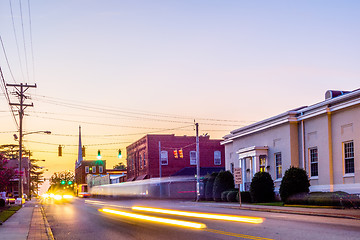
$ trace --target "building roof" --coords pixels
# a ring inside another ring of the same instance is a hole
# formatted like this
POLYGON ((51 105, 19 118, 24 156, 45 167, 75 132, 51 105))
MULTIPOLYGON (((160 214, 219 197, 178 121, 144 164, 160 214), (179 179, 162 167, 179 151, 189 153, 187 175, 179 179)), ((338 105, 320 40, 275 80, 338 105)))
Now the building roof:
POLYGON ((330 90, 326 92, 325 96, 325 100, 315 104, 309 106, 305 106, 294 109, 280 114, 255 123, 247 126, 236 129, 230 132, 231 133, 223 137, 224 141, 221 142, 222 145, 233 142, 231 141, 236 138, 251 134, 260 131, 276 126, 286 123, 293 122, 297 122, 303 120, 329 112, 339 110, 343 108, 348 107, 355 105, 360 104, 360 88, 353 91, 342 91, 330 90))

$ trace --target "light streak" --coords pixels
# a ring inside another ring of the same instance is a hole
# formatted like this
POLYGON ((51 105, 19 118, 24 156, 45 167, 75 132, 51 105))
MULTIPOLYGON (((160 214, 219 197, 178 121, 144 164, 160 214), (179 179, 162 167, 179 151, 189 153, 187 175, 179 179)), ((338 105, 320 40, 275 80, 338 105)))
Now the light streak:
POLYGON ((132 207, 133 210, 144 211, 149 212, 166 214, 182 216, 200 218, 208 219, 221 220, 240 222, 248 223, 259 224, 263 222, 263 218, 256 217, 238 216, 234 215, 214 214, 205 213, 193 212, 174 210, 155 208, 136 206, 132 207))
POLYGON ((162 223, 177 226, 190 228, 201 229, 206 228, 206 225, 201 223, 192 222, 179 220, 171 219, 156 217, 145 215, 137 214, 121 211, 103 208, 104 209, 99 209, 100 212, 104 212, 122 216, 136 219, 140 220, 153 222, 158 223, 162 223))

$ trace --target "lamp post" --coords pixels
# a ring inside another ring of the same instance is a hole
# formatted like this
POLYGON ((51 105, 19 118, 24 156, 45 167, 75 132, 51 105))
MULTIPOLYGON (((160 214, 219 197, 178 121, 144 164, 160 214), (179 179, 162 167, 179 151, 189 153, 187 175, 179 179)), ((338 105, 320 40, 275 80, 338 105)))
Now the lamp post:
MULTIPOLYGON (((24 135, 39 133, 51 134, 51 131, 38 131, 22 133, 22 127, 20 127, 19 132, 19 183, 18 188, 19 196, 21 199, 21 206, 22 204, 23 192, 22 175, 21 170, 22 172, 22 140, 24 135)), ((18 138, 16 134, 14 134, 14 139, 17 140, 18 138)), ((19 125, 22 126, 22 124, 19 125)))

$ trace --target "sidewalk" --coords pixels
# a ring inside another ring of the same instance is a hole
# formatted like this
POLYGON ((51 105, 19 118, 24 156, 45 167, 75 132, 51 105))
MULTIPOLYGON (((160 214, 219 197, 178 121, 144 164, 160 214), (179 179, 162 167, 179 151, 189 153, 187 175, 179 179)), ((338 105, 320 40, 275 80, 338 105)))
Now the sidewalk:
POLYGON ((320 207, 310 207, 276 206, 270 206, 247 204, 242 204, 240 208, 239 203, 232 203, 210 202, 199 202, 194 204, 204 205, 212 207, 216 207, 237 209, 255 211, 271 212, 292 214, 296 214, 307 215, 328 217, 343 218, 360 220, 360 209, 343 209, 327 208, 319 206, 320 207))
POLYGON ((24 206, 0 226, 0 233, 1 239, 22 240, 27 240, 25 239, 34 240, 44 240, 53 239, 52 235, 50 230, 48 237, 47 230, 47 223, 45 218, 44 220, 41 210, 41 204, 35 199, 25 203, 24 206))

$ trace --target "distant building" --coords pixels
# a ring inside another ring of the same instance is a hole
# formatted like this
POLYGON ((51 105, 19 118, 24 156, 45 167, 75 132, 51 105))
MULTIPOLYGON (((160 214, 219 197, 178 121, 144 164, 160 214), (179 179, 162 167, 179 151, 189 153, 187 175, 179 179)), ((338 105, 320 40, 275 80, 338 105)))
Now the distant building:
POLYGON ((111 169, 107 169, 107 174, 109 175, 110 179, 110 184, 125 182, 127 181, 127 170, 111 169))
POLYGON ((14 169, 15 173, 15 174, 10 180, 11 183, 9 187, 8 192, 17 197, 19 196, 19 177, 20 173, 22 176, 22 180, 23 184, 22 183, 23 189, 23 193, 27 195, 28 196, 30 196, 30 162, 29 158, 23 156, 22 161, 22 170, 23 171, 19 172, 19 159, 10 159, 5 167, 14 169))
POLYGON ((88 174, 97 175, 106 175, 106 161, 104 160, 83 160, 83 156, 81 140, 81 127, 79 127, 79 137, 78 154, 78 158, 75 164, 75 177, 76 191, 77 193, 82 192, 87 192, 87 176, 88 174))
POLYGON ((310 179, 310 191, 345 191, 351 193, 360 193, 360 89, 351 92, 337 91, 326 91, 325 100, 310 106, 298 108, 247 126, 232 131, 224 137, 225 155, 226 169, 232 171, 238 167, 242 167, 243 183, 240 190, 248 190, 253 176, 256 172, 263 171, 269 172, 274 180, 277 192, 286 170, 291 166, 300 167, 306 170, 310 179))
MULTIPOLYGON (((147 135, 127 147, 127 181, 139 180, 159 177, 160 174, 159 169, 159 153, 161 150, 161 176, 163 177, 185 175, 195 176, 196 172, 196 137, 192 136, 177 136, 173 135, 147 135), (161 147, 159 150, 159 143, 160 142, 161 147), (180 157, 181 153, 181 149, 183 157, 180 157)), ((224 161, 225 154, 224 150, 224 146, 220 145, 221 140, 213 140, 208 137, 210 136, 201 136, 199 139, 200 159, 201 175, 204 176, 208 173, 217 172, 224 169, 225 164, 224 161)))

